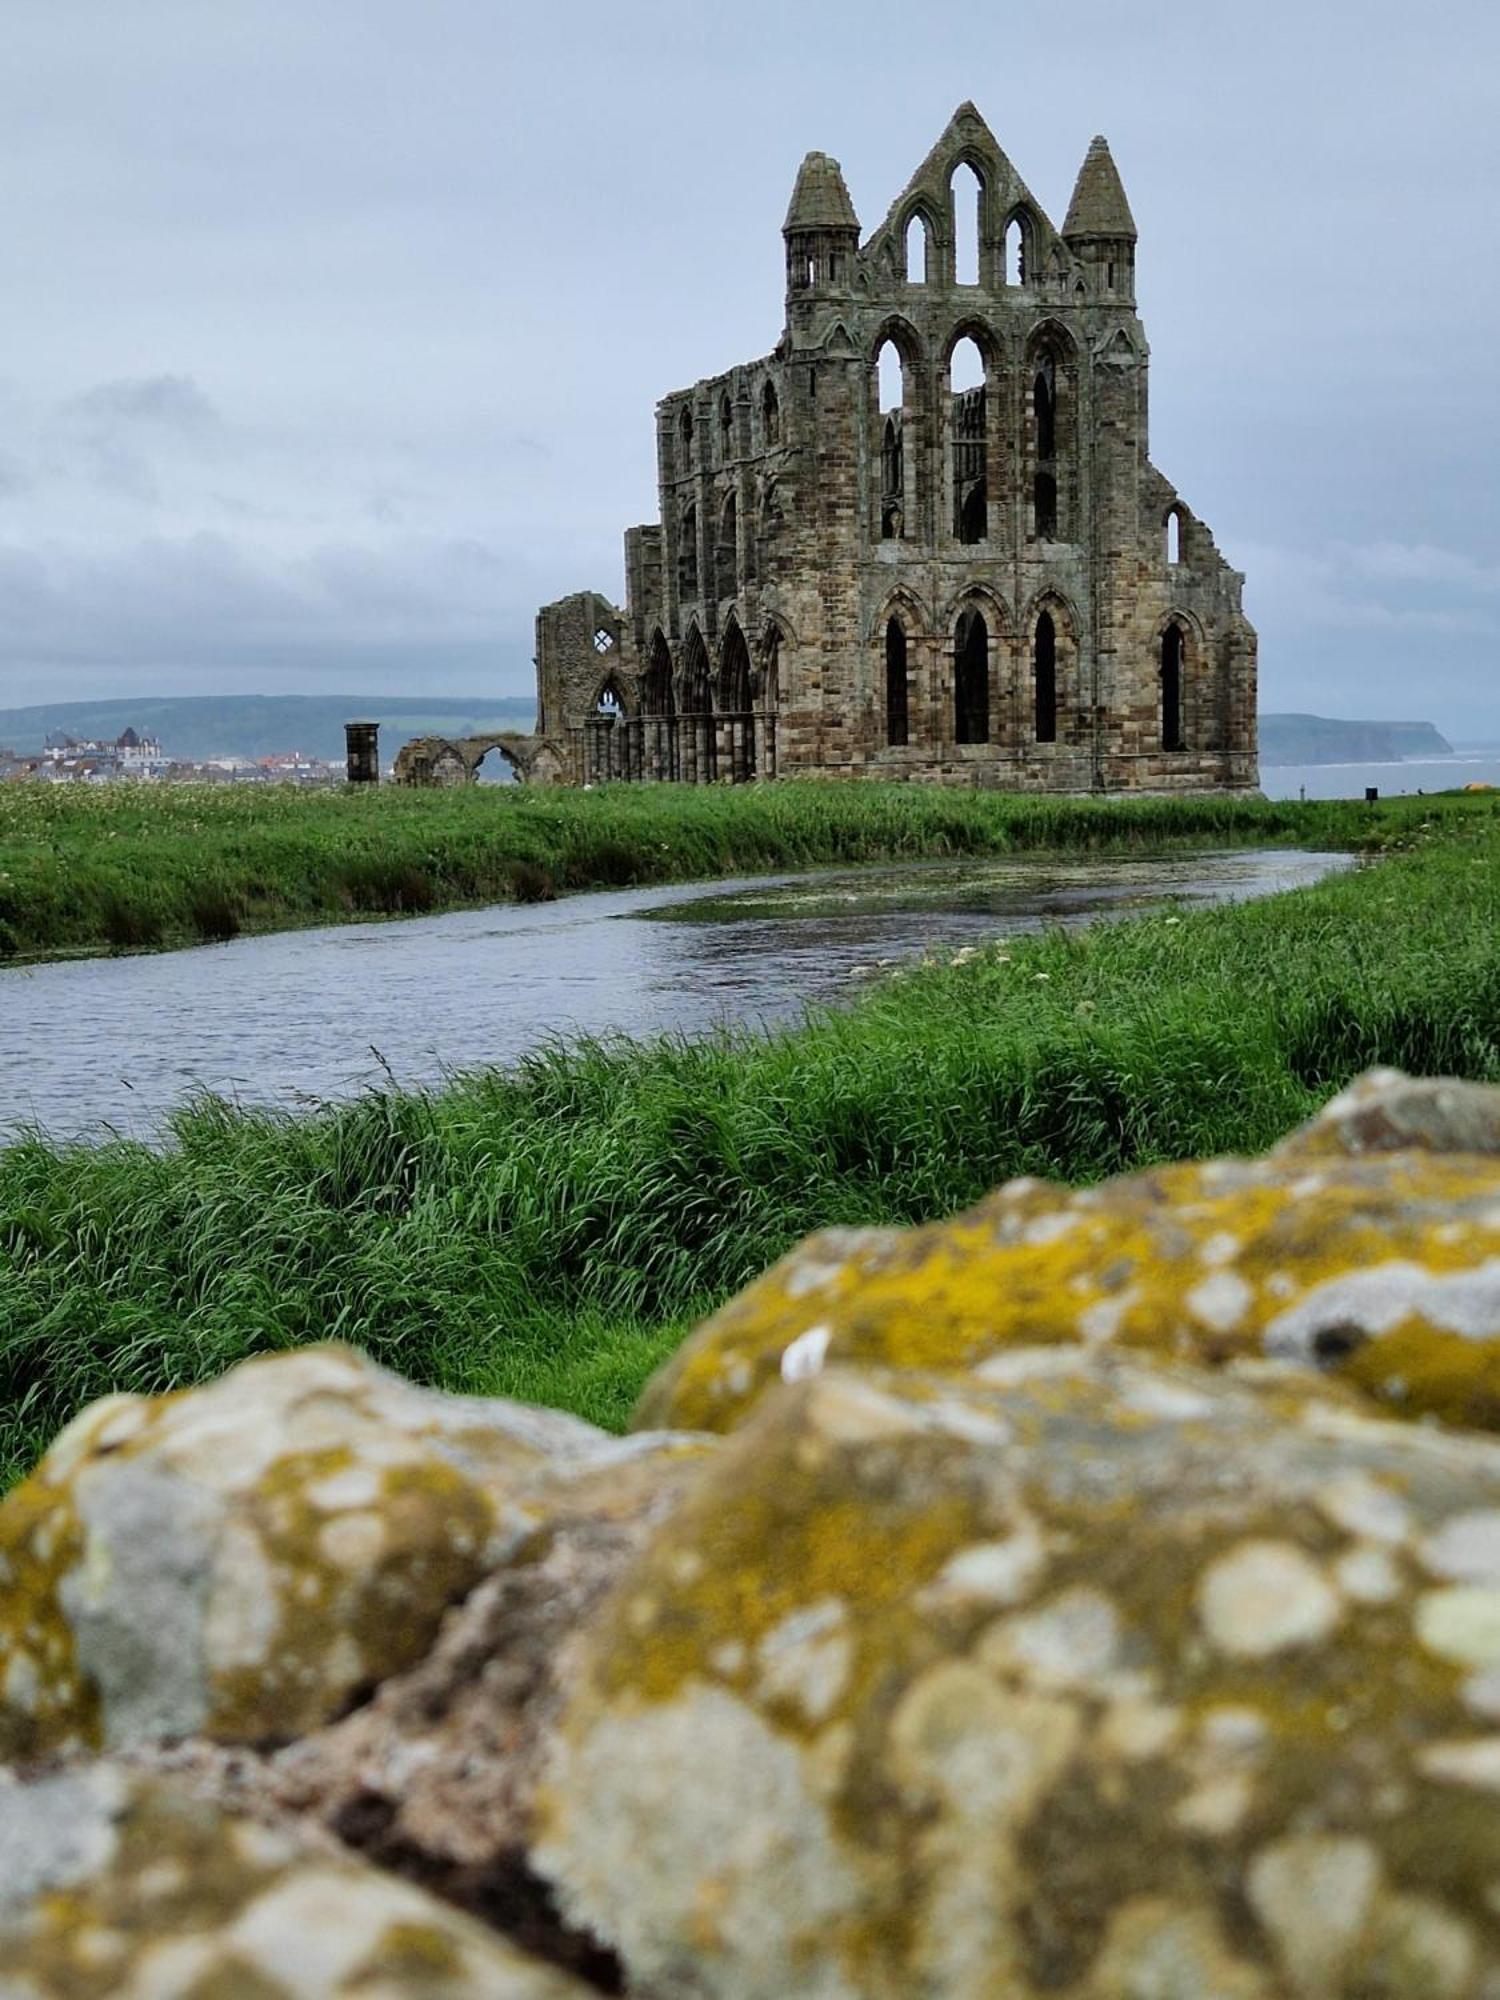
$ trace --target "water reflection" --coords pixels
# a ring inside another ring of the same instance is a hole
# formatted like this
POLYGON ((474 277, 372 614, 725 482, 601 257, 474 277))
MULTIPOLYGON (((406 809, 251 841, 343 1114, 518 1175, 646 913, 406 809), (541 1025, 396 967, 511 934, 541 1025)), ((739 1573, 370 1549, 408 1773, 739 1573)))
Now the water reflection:
POLYGON ((727 1021, 772 1025, 812 1004, 842 1000, 886 965, 1057 923, 1072 925, 1130 913, 1169 897, 1188 904, 1237 900, 1307 883, 1348 862, 1344 856, 1241 850, 1165 857, 932 864, 580 896, 533 909, 505 906, 395 923, 288 933, 164 955, 82 961, 0 972, 0 1136, 34 1123, 58 1136, 152 1135, 172 1108, 196 1089, 296 1109, 352 1095, 391 1074, 404 1084, 432 1083, 455 1069, 511 1061, 555 1035, 701 1033, 727 1021))

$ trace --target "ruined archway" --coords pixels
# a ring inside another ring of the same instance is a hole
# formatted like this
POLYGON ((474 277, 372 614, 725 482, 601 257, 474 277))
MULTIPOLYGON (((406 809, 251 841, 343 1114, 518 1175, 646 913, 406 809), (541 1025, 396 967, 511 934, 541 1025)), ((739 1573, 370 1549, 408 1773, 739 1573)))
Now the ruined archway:
POLYGON ((511 732, 496 732, 465 739, 415 738, 400 749, 393 766, 393 782, 411 787, 458 786, 479 782, 479 769, 492 752, 500 752, 513 773, 514 782, 531 785, 563 783, 568 771, 568 757, 560 744, 547 737, 511 732))

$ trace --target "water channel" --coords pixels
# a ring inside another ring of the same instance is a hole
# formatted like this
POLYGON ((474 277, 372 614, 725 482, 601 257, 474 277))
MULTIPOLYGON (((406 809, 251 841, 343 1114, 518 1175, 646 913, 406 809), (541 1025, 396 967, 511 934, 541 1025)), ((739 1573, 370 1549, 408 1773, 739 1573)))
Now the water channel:
POLYGON ((82 960, 0 970, 0 1139, 36 1126, 57 1137, 154 1136, 172 1109, 196 1091, 295 1110, 351 1096, 392 1075, 404 1085, 429 1085, 462 1068, 510 1062, 556 1036, 708 1032, 725 1022, 772 1026, 812 1005, 847 1000, 890 965, 1055 924, 1077 925, 1170 901, 1186 906, 1240 900, 1310 883, 1350 862, 1344 855, 1241 849, 1125 858, 1030 857, 854 870, 581 895, 536 907, 499 906, 418 919, 289 932, 167 954, 82 960))

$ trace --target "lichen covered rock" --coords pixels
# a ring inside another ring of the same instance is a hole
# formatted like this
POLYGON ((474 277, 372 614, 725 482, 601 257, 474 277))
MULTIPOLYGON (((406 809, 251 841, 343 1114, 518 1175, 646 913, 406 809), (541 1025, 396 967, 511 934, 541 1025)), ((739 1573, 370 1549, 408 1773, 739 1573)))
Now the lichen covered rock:
POLYGON ((533 1961, 418 1889, 280 1829, 224 1816, 180 1790, 104 1762, 28 1784, 0 1784, 0 1994, 10 2000, 322 2000, 583 2000, 588 1988, 533 1961))
POLYGON ((1328 1103, 1312 1121, 1274 1149, 1278 1157, 1357 1156, 1374 1152, 1422 1150, 1440 1154, 1500 1155, 1500 1089, 1449 1078, 1413 1078, 1393 1069, 1378 1069, 1366 1073, 1328 1103))
POLYGON ((570 1918, 619 1950, 635 1989, 671 2000, 1491 2000, 1500 1976, 1500 1441, 1382 1420, 1295 1371, 1249 1381, 1136 1357, 1044 1348, 993 1355, 965 1378, 836 1369, 770 1394, 655 1533, 586 1631, 543 1798, 538 1864, 570 1918))
POLYGON ((503 1402, 451 1397, 410 1386, 346 1349, 324 1348, 252 1360, 209 1386, 160 1399, 116 1396, 90 1408, 59 1437, 32 1477, 0 1504, 0 1756, 16 1760, 60 1747, 121 1745, 196 1732, 226 1741, 286 1740, 340 1712, 357 1693, 422 1656, 447 1608, 544 1518, 543 1483, 618 1453, 619 1445, 576 1419, 503 1402))
POLYGON ((1033 1180, 1014 1181, 956 1220, 911 1230, 834 1230, 815 1235, 706 1323, 648 1386, 636 1417, 640 1424, 726 1430, 741 1422, 767 1387, 842 1362, 963 1372, 990 1354, 1042 1343, 1121 1347, 1216 1364, 1243 1358, 1288 1360, 1340 1376, 1394 1412, 1500 1428, 1500 1091, 1455 1083, 1422 1083, 1384 1072, 1357 1085, 1308 1128, 1264 1159, 1173 1165, 1076 1192, 1033 1180))
POLYGON ((268 1752, 202 1742, 144 1746, 129 1754, 132 1765, 166 1774, 227 1811, 280 1818, 290 1813, 485 1919, 502 1918, 507 1936, 553 1963, 564 1964, 612 1991, 617 1968, 589 1937, 568 1930, 529 1866, 535 1793, 551 1729, 569 1675, 572 1640, 651 1532, 672 1511, 720 1440, 627 1443, 573 1478, 552 1481, 553 1510, 540 1531, 448 1614, 429 1652, 416 1665, 387 1679, 368 1703, 293 1743, 268 1752))

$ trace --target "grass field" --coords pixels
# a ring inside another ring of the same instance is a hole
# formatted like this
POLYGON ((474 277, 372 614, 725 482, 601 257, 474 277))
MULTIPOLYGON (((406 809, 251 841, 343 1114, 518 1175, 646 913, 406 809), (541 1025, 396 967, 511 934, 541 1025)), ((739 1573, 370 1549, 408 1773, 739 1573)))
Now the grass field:
POLYGON ((1171 841, 1296 840, 1349 846, 1390 821, 1349 803, 1297 805, 1244 798, 1098 801, 809 782, 740 788, 616 787, 593 793, 502 786, 416 792, 388 787, 311 792, 286 787, 25 784, 0 784, 0 960, 173 946, 292 926, 430 911, 509 899, 532 901, 583 888, 693 879, 810 865, 1034 849, 1156 845, 1171 841))
POLYGON ((855 1006, 781 1037, 573 1048, 427 1095, 384 1093, 300 1121, 201 1103, 177 1118, 175 1146, 56 1147, 36 1139, 0 1152, 0 1467, 13 1474, 81 1403, 111 1388, 158 1389, 207 1377, 251 1351, 341 1335, 418 1379, 568 1406, 609 1425, 622 1423, 641 1381, 698 1314, 740 1286, 812 1227, 919 1219, 952 1211, 1017 1172, 1083 1181, 1154 1160, 1264 1147, 1369 1063, 1500 1080, 1500 820, 1493 801, 1422 801, 1380 810, 1378 836, 1403 848, 1377 864, 1262 903, 1043 936, 889 979, 855 1006))

